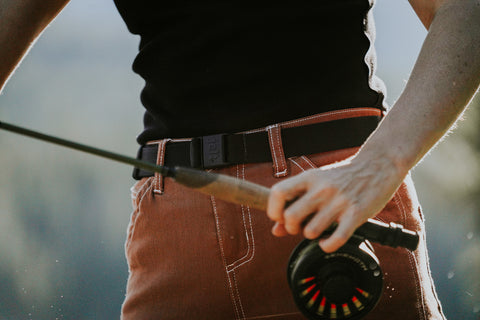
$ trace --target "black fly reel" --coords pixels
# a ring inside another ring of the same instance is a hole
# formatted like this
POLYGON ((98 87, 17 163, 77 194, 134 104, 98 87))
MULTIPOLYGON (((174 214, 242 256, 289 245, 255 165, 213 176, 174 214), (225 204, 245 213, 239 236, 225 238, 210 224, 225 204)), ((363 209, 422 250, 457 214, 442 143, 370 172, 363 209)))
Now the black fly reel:
POLYGON ((304 240, 299 244, 291 255, 288 267, 288 279, 296 303, 301 312, 310 319, 360 319, 375 307, 379 300, 383 289, 383 275, 377 258, 374 254, 373 249, 368 241, 351 240, 339 250, 332 253, 324 253, 318 245, 318 240, 304 240))
POLYGON ((414 250, 418 243, 418 235, 412 231, 404 230, 402 226, 394 224, 387 225, 370 219, 369 222, 358 229, 346 244, 338 250, 332 253, 326 253, 318 246, 318 239, 312 240, 305 239, 298 245, 292 253, 288 264, 287 277, 296 304, 300 311, 309 319, 345 319, 352 320, 361 319, 373 309, 379 301, 383 291, 383 275, 379 262, 370 243, 367 239, 394 247, 401 246, 414 250))

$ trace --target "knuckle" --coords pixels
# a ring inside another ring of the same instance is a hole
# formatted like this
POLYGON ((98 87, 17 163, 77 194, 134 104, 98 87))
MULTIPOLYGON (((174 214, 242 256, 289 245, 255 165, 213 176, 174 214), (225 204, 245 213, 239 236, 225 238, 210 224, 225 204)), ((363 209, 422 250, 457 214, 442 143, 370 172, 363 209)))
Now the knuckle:
POLYGON ((349 234, 345 232, 340 232, 342 233, 334 234, 333 233, 332 238, 338 243, 342 245, 346 243, 349 240, 350 236, 349 234))
POLYGON ((284 217, 285 215, 285 222, 286 224, 295 225, 300 223, 301 221, 301 219, 297 213, 291 210, 288 210, 288 208, 285 212, 284 217))
POLYGON ((320 231, 315 227, 306 226, 304 230, 304 236, 309 239, 311 239, 316 238, 320 236, 320 231))
POLYGON ((285 198, 287 193, 286 194, 286 190, 279 184, 277 184, 271 187, 271 196, 275 197, 276 198, 285 198))

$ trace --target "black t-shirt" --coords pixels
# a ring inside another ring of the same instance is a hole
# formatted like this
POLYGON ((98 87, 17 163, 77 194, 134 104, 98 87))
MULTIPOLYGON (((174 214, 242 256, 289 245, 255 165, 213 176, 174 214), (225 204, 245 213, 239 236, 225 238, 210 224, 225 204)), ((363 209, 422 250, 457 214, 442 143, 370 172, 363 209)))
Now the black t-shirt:
POLYGON ((144 121, 145 128, 138 138, 139 143, 167 137, 174 138, 241 131, 335 109, 355 107, 375 107, 383 109, 383 84, 374 76, 375 54, 371 46, 374 35, 370 14, 373 0, 308 0, 265 2, 252 2, 228 0, 206 1, 113 0, 130 31, 141 36, 138 55, 133 64, 133 70, 145 79, 146 83, 141 95, 141 100, 146 110, 144 121))

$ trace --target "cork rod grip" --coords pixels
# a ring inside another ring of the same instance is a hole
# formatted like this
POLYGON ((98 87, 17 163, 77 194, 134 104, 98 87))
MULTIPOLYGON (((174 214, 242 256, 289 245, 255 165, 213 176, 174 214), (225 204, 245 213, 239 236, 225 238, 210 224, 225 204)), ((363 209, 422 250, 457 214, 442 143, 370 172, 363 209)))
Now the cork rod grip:
POLYGON ((250 182, 225 175, 212 173, 204 171, 181 167, 174 167, 172 176, 175 181, 188 187, 208 195, 212 195, 220 199, 233 203, 246 205, 259 210, 266 211, 268 198, 270 192, 269 188, 250 182))
MULTIPOLYGON (((172 170, 173 174, 172 177, 179 183, 193 189, 208 195, 212 195, 218 198, 229 202, 246 205, 259 210, 266 211, 270 189, 266 187, 250 182, 229 176, 181 167, 176 167, 172 170)), ((419 235, 415 232, 403 228, 403 226, 392 223, 386 224, 369 218, 368 221, 359 227, 354 233, 357 237, 393 247, 404 247, 412 251, 417 248, 419 240, 419 235)), ((333 224, 324 234, 329 234, 334 231, 336 224, 333 224)))

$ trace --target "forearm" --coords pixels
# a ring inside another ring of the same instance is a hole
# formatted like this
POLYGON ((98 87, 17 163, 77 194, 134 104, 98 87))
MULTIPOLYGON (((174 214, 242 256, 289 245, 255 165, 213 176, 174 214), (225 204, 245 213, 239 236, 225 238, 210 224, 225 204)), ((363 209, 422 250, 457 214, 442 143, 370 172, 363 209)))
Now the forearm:
POLYGON ((442 138, 468 104, 480 84, 480 1, 476 0, 468 1, 458 1, 448 1, 438 10, 430 26, 429 31, 409 80, 404 91, 375 132, 368 140, 357 156, 358 159, 369 159, 383 157, 392 161, 400 174, 404 174, 419 162, 424 155, 442 138))
POLYGON ((0 0, 0 90, 2 89, 8 78, 27 51, 30 46, 42 31, 58 13, 68 2, 68 0, 0 0))

